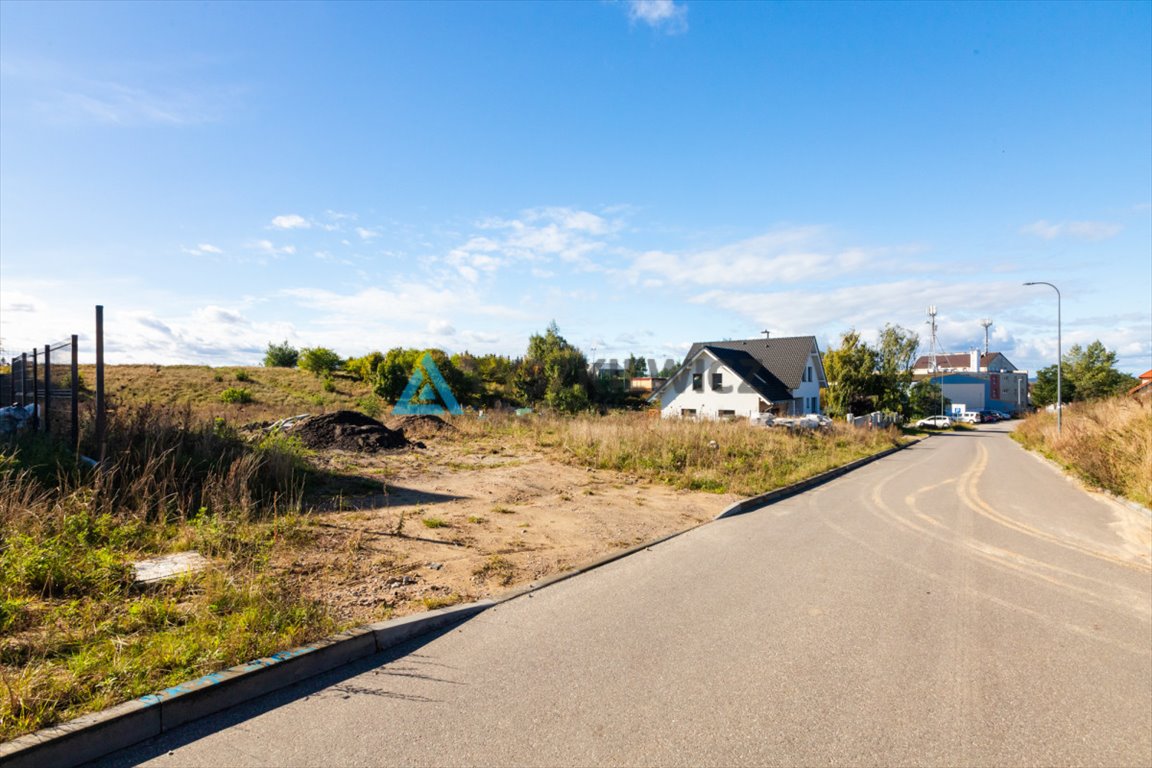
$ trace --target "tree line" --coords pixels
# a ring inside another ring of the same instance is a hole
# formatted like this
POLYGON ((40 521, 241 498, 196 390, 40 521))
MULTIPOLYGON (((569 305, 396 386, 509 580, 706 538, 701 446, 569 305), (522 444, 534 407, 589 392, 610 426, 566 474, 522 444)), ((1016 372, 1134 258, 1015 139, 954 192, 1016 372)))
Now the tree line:
MULTIPOLYGON (((296 349, 287 343, 269 343, 264 360, 265 367, 298 367, 319 376, 345 375, 371 384, 376 394, 391 405, 397 402, 425 354, 429 355, 462 407, 543 406, 570 414, 596 407, 646 407, 644 396, 628 392, 626 379, 594 376, 585 355, 563 337, 554 321, 543 333, 531 335, 524 356, 515 358, 496 354, 475 355, 465 352, 450 355, 439 349, 394 348, 348 359, 325 347, 296 349)), ((890 323, 879 331, 877 345, 869 345, 854 328, 842 333, 838 347, 828 349, 823 358, 828 387, 820 392, 825 414, 838 418, 884 410, 911 419, 938 413, 950 403, 941 396, 939 384, 929 379, 914 381, 912 371, 920 343, 918 333, 890 323)), ((1097 340, 1086 347, 1073 346, 1063 358, 1062 397, 1066 403, 1121 394, 1136 383, 1136 378, 1115 370, 1116 355, 1097 340)), ((1040 370, 1031 391, 1032 403, 1041 407, 1056 401, 1056 365, 1040 370)), ((631 356, 623 368, 628 377, 647 375, 645 360, 631 356)), ((665 370, 658 373, 666 377, 673 371, 665 370)))
MULTIPOLYGON (((644 398, 628 393, 625 380, 593 376, 586 355, 562 336, 554 321, 543 333, 531 335, 525 354, 516 358, 495 354, 474 355, 468 352, 449 355, 441 349, 392 348, 386 352, 374 351, 364 356, 344 359, 330 349, 321 347, 295 349, 286 341, 279 344, 269 343, 264 360, 266 367, 298 367, 317 376, 330 377, 340 374, 371 384, 375 393, 389 404, 395 404, 402 394, 413 372, 420 367, 425 354, 429 355, 456 399, 463 407, 526 406, 544 405, 559 412, 572 413, 595 407, 644 407, 644 398)), ((627 368, 628 375, 642 375, 646 364, 638 358, 630 358, 627 368)))

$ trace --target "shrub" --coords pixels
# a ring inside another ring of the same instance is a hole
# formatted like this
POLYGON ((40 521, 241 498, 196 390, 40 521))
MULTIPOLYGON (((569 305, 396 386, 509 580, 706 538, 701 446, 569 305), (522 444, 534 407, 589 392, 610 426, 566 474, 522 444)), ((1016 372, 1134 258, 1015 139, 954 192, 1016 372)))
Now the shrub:
POLYGON ((300 353, 285 340, 280 344, 274 344, 270 341, 263 361, 264 367, 286 367, 291 368, 296 366, 298 362, 300 353))
POLYGON ((301 369, 309 372, 316 376, 326 375, 331 376, 342 364, 342 359, 337 353, 330 349, 322 347, 304 348, 300 354, 298 365, 301 369))
POLYGON ((250 374, 246 371, 241 369, 236 371, 235 376, 235 380, 242 382, 250 382, 253 380, 250 374))
POLYGON ((243 404, 253 402, 253 397, 251 391, 246 388, 229 387, 221 393, 220 398, 222 402, 232 404, 243 404))

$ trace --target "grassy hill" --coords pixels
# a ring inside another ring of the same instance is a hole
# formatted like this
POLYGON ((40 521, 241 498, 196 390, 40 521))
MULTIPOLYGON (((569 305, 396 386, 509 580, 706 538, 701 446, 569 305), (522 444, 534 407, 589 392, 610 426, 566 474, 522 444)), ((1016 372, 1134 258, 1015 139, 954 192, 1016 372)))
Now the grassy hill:
MULTIPOLYGON (((196 416, 208 418, 220 417, 233 424, 276 419, 303 413, 322 413, 343 409, 357 410, 377 418, 387 410, 386 404, 374 394, 367 383, 341 376, 326 380, 298 369, 230 366, 218 367, 187 365, 111 365, 105 367, 105 391, 110 407, 123 407, 146 403, 188 406, 196 416), (226 402, 221 398, 228 389, 248 395, 234 394, 237 398, 249 398, 248 402, 226 402)), ((90 390, 95 385, 95 366, 80 366, 82 380, 90 390)))

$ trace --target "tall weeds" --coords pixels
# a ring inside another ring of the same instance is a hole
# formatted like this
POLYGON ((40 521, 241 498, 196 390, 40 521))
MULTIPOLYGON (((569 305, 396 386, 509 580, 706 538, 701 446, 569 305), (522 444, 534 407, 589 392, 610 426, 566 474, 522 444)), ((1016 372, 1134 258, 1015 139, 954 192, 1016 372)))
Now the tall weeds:
MULTIPOLYGON (((297 524, 307 467, 301 445, 278 435, 249 446, 219 422, 195 422, 189 411, 146 406, 115 411, 109 420, 108 441, 100 467, 91 468, 34 434, 0 451, 0 741, 224 667, 308 641, 333 631, 335 623, 322 607, 272 579, 268 565, 276 542, 269 516, 282 534, 297 524), (213 571, 155 587, 133 585, 132 561, 181 549, 196 549, 213 560, 213 571)), ((97 453, 90 430, 81 442, 85 454, 97 453)))
POLYGON ((512 418, 505 415, 483 420, 457 420, 457 427, 500 441, 556 450, 567 459, 583 465, 635 474, 685 489, 750 495, 772 490, 899 444, 902 436, 895 430, 856 429, 837 424, 827 429, 798 431, 752 426, 742 421, 688 421, 654 418, 650 414, 621 412, 602 416, 512 418))
POLYGON ((1152 507, 1152 400, 1121 397, 1075 404, 1064 409, 1062 431, 1058 434, 1055 414, 1045 412, 1033 414, 1018 426, 1013 435, 1024 446, 1042 453, 1064 466, 1087 483, 1125 497, 1147 507, 1152 507))

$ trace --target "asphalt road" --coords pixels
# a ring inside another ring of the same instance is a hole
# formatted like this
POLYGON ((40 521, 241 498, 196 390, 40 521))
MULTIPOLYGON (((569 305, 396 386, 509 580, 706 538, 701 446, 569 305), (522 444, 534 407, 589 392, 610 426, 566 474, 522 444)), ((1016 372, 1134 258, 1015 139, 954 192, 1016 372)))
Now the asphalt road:
POLYGON ((105 765, 285 766, 422 765, 885 765, 1152 765, 1152 578, 1146 516, 1083 490, 1011 441, 1002 425, 985 425, 975 432, 939 435, 821 487, 758 511, 713 523, 608 566, 499 606, 447 633, 222 713, 110 758, 105 765))

